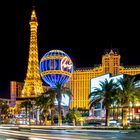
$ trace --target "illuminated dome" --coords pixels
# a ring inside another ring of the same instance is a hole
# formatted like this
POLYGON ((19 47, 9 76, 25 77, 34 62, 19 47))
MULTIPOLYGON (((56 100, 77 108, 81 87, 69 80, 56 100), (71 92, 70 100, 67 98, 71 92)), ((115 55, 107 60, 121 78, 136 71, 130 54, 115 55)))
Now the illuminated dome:
POLYGON ((40 61, 40 71, 42 79, 48 84, 52 87, 55 87, 57 83, 58 84, 64 84, 69 81, 70 78, 73 72, 73 64, 69 56, 64 52, 60 50, 52 50, 48 52, 42 57, 42 59, 40 61))

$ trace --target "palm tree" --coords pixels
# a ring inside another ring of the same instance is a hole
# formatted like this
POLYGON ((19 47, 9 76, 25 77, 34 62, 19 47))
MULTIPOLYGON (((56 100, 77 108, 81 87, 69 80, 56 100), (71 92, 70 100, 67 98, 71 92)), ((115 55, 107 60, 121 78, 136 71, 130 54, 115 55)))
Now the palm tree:
POLYGON ((58 125, 61 126, 62 124, 62 116, 61 109, 62 95, 64 94, 69 96, 70 98, 72 94, 71 93, 70 89, 66 87, 65 87, 61 84, 57 84, 55 88, 54 89, 56 94, 56 98, 58 102, 58 125))
POLYGON ((60 126, 62 125, 62 121, 61 106, 62 98, 62 94, 65 94, 71 97, 71 92, 69 88, 65 87, 61 84, 57 84, 55 88, 51 88, 49 89, 40 96, 36 98, 36 105, 40 107, 40 109, 46 110, 46 114, 48 115, 49 111, 50 108, 51 110, 51 125, 55 124, 54 123, 53 121, 54 119, 54 113, 55 103, 55 99, 57 99, 58 103, 58 125, 60 126))
POLYGON ((1 123, 2 119, 1 121, 2 117, 1 119, 2 114, 4 114, 4 117, 8 116, 8 110, 9 106, 1 99, 0 100, 0 125, 1 123))
POLYGON ((30 123, 30 110, 32 106, 31 101, 29 100, 25 101, 23 101, 20 105, 21 108, 25 108, 26 118, 26 123, 27 125, 27 121, 28 117, 27 115, 28 113, 28 108, 29 110, 29 125, 30 123))
POLYGON ((103 106, 105 107, 106 111, 106 126, 109 126, 109 122, 110 118, 109 113, 109 109, 111 105, 114 101, 114 96, 115 96, 117 92, 116 91, 118 90, 116 90, 118 86, 117 84, 113 82, 113 80, 112 78, 109 82, 106 78, 105 81, 101 81, 100 84, 100 88, 95 88, 95 91, 91 92, 89 96, 90 100, 90 108, 97 104, 99 101, 103 100, 103 106))
POLYGON ((1 123, 1 117, 2 107, 4 103, 3 100, 0 99, 0 125, 1 123))
POLYGON ((81 113, 79 111, 75 111, 73 108, 73 110, 69 110, 69 111, 66 116, 66 120, 67 119, 69 123, 73 123, 74 127, 76 123, 77 123, 78 119, 78 118, 82 117, 81 113))
POLYGON ((138 99, 140 97, 139 90, 140 92, 139 88, 136 88, 136 85, 138 81, 135 81, 135 77, 133 76, 129 76, 127 75, 123 78, 118 79, 118 82, 120 86, 118 87, 120 87, 118 91, 118 100, 120 101, 122 108, 122 121, 123 127, 126 126, 127 126, 127 112, 129 111, 127 111, 131 101, 133 103, 135 99, 138 99))
POLYGON ((45 118, 45 123, 47 126, 47 118, 49 113, 49 109, 50 105, 49 104, 49 100, 48 96, 44 93, 42 95, 37 97, 36 100, 36 104, 35 102, 36 106, 38 106, 40 110, 40 111, 43 115, 45 118))
POLYGON ((47 98, 48 96, 48 104, 51 111, 51 125, 54 125, 54 115, 55 103, 54 105, 55 99, 55 95, 56 97, 55 90, 52 88, 48 89, 44 94, 47 98))

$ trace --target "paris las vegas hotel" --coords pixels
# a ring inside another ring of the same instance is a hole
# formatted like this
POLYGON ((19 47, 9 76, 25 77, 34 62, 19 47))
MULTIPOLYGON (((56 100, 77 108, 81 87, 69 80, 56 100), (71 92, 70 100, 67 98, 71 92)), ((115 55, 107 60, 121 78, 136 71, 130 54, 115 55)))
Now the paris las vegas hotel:
MULTIPOLYGON (((73 95, 70 104, 70 108, 78 108, 89 109, 89 102, 90 84, 90 80, 93 78, 106 74, 110 73, 113 76, 115 76, 119 74, 125 74, 134 76, 135 75, 140 74, 140 67, 126 67, 121 65, 120 60, 121 56, 118 51, 111 49, 107 51, 102 55, 102 62, 98 66, 89 68, 76 68, 76 69, 71 77, 69 82, 66 84, 71 90, 73 95)), ((11 103, 14 107, 16 99, 16 98, 20 98, 22 90, 23 90, 24 86, 29 85, 28 83, 22 84, 24 83, 13 81, 11 81, 11 103)), ((33 24, 31 24, 31 35, 35 35, 37 34, 35 33, 32 34, 32 25, 35 25, 37 31, 37 27, 38 23, 36 19, 36 21, 29 21, 33 24)), ((34 37, 29 38, 32 39, 36 39, 36 40, 30 40, 30 42, 36 42, 36 52, 37 50, 37 37, 36 36, 34 37)), ((28 74, 28 72, 32 72, 29 70, 27 71, 27 75, 31 75, 31 73, 28 74)), ((25 81, 28 82, 27 78, 25 81)), ((34 18, 38 19, 35 17, 34 17, 34 18)), ((38 53, 39 52, 35 53, 38 54, 38 53)), ((38 57, 35 58, 38 59, 38 57)))

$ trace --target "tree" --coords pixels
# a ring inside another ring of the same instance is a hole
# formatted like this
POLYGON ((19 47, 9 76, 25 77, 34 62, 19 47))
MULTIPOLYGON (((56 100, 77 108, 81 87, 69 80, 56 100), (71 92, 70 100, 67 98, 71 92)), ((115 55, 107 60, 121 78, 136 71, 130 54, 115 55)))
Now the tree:
POLYGON ((61 84, 57 84, 55 88, 54 89, 56 94, 56 98, 58 102, 58 125, 61 126, 62 124, 62 119, 61 106, 62 98, 62 94, 65 94, 69 96, 70 98, 72 94, 71 93, 70 89, 66 87, 65 87, 61 84))
POLYGON ((47 122, 48 120, 47 119, 49 112, 50 105, 49 100, 49 98, 47 94, 45 93, 44 93, 40 96, 39 96, 35 99, 36 103, 35 102, 36 106, 38 106, 40 110, 40 111, 43 115, 45 119, 45 123, 47 126, 47 122))
POLYGON ((52 88, 48 89, 44 94, 48 99, 48 104, 51 111, 51 125, 54 125, 54 112, 55 106, 54 101, 55 103, 55 98, 56 94, 54 89, 52 88))
POLYGON ((23 101, 20 105, 21 108, 25 108, 26 118, 26 123, 27 125, 28 114, 27 116, 28 112, 28 108, 29 110, 29 125, 30 123, 30 110, 32 106, 31 101, 29 100, 25 101, 23 101))
POLYGON ((55 88, 51 88, 49 89, 44 93, 40 96, 36 98, 36 105, 38 106, 45 111, 46 109, 46 113, 48 116, 49 110, 50 108, 51 110, 51 122, 52 126, 54 124, 53 121, 54 117, 55 99, 57 99, 58 103, 58 125, 61 126, 62 124, 62 119, 61 106, 62 98, 62 94, 67 94, 65 95, 71 96, 71 92, 69 88, 65 87, 61 84, 57 84, 55 88))
POLYGON ((79 111, 71 110, 67 113, 66 118, 67 119, 69 123, 75 123, 73 124, 74 126, 76 122, 77 124, 78 118, 82 117, 81 113, 79 111))
POLYGON ((106 126, 109 126, 109 122, 110 118, 109 113, 109 109, 111 105, 114 101, 114 96, 116 95, 118 86, 116 82, 115 84, 112 78, 109 82, 106 78, 105 81, 101 81, 100 84, 100 88, 94 88, 96 89, 92 92, 91 92, 89 96, 90 100, 90 108, 97 104, 99 101, 103 100, 103 106, 105 107, 106 111, 106 126))
POLYGON ((2 117, 1 119, 2 114, 4 114, 4 117, 8 116, 8 110, 9 106, 2 100, 0 98, 0 125, 1 123, 2 119, 1 121, 2 117))
POLYGON ((127 112, 129 105, 130 107, 130 102, 134 103, 132 102, 134 102, 136 98, 137 100, 140 96, 139 92, 140 92, 139 88, 136 88, 136 86, 138 82, 139 81, 135 81, 135 77, 134 76, 130 76, 126 75, 124 78, 118 79, 119 86, 120 88, 118 90, 118 96, 117 96, 120 103, 121 103, 122 109, 122 119, 123 127, 126 126, 127 126, 127 114, 128 110, 127 112))

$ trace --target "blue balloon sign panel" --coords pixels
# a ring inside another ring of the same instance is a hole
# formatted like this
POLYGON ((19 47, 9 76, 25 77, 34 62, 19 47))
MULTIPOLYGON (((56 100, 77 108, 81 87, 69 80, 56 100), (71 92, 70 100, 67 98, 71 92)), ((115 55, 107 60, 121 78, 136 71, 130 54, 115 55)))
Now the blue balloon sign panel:
POLYGON ((61 84, 64 84, 69 81, 70 78, 73 72, 73 64, 69 56, 64 52, 60 50, 52 50, 48 52, 42 57, 42 58, 40 62, 40 71, 42 79, 48 84, 52 87, 55 87, 57 83, 61 84))

